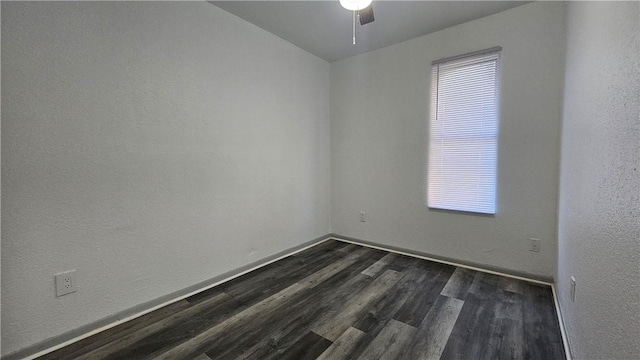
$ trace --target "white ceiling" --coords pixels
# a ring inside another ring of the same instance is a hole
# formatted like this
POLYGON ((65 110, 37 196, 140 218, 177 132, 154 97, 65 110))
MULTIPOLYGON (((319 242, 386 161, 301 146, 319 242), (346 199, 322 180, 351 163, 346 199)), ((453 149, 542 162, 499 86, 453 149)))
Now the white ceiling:
POLYGON ((250 22, 288 41, 309 52, 331 62, 407 40, 472 20, 500 12, 523 4, 530 1, 373 1, 375 21, 363 26, 357 24, 357 44, 352 46, 352 13, 342 8, 337 0, 330 1, 209 1, 213 4, 250 22))

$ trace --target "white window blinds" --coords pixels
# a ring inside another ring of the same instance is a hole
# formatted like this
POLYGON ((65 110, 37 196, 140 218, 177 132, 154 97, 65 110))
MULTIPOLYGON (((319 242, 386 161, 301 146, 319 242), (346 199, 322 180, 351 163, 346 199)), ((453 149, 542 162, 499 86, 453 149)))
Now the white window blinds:
POLYGON ((432 65, 431 106, 431 114, 429 130, 428 177, 427 203, 429 208, 434 208, 481 213, 496 214, 496 181, 499 91, 499 60, 500 48, 494 48, 483 52, 436 62, 432 65))

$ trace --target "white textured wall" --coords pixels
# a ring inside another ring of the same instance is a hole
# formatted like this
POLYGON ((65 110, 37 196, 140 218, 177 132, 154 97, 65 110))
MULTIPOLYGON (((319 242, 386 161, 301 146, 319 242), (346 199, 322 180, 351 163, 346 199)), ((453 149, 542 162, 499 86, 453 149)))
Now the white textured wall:
POLYGON ((550 277, 556 274, 556 240, 557 188, 564 52, 563 25, 563 7, 561 3, 541 2, 529 4, 415 39, 331 64, 331 141, 332 231, 339 234, 456 259, 550 277), (498 171, 497 216, 488 217, 432 211, 427 210, 425 195, 426 159, 431 61, 486 48, 502 45, 502 84, 498 171), (541 253, 528 252, 528 238, 541 238, 541 253), (358 221, 361 209, 369 214, 366 224, 358 221))
POLYGON ((559 208, 559 260, 557 281, 560 303, 571 346, 576 359, 640 359, 640 84, 640 66, 640 2, 623 3, 611 2, 570 2, 567 9, 567 46, 559 208), (570 300, 569 281, 572 275, 577 279, 575 303, 570 300))
POLYGON ((208 3, 50 3, 2 3, 2 352, 8 353, 178 290, 323 235, 330 231, 329 198, 329 67, 328 63, 208 3), (77 268, 79 292, 55 299, 53 273, 77 268))

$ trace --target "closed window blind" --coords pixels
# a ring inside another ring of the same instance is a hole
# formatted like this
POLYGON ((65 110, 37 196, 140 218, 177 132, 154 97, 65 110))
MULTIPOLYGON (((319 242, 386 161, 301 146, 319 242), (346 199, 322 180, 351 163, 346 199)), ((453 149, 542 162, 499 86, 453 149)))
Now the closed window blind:
POLYGON ((496 213, 496 182, 499 92, 499 57, 500 51, 498 50, 437 62, 432 65, 431 104, 431 113, 429 130, 428 169, 428 207, 442 209, 492 214, 496 213))

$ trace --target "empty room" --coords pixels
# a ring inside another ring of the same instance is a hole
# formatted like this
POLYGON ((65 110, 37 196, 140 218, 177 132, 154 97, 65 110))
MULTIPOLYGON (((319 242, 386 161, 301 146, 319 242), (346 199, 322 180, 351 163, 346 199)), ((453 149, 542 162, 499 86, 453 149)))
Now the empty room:
POLYGON ((1 244, 0 359, 30 359, 292 359, 400 359, 555 359, 640 360, 640 1, 412 1, 328 0, 310 1, 1 1, 1 244))

